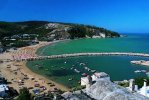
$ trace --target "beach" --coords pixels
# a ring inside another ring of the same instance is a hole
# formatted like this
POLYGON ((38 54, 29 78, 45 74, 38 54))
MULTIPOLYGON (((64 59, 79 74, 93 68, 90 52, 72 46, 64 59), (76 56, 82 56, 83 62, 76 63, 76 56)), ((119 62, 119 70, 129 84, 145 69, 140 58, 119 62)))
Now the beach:
POLYGON ((26 55, 25 57, 33 57, 37 56, 36 53, 37 49, 38 49, 43 46, 49 45, 55 42, 40 42, 39 44, 31 46, 19 48, 18 50, 13 50, 9 52, 0 54, 0 60, 4 62, 2 63, 0 63, 0 74, 8 80, 8 82, 12 82, 9 84, 7 84, 11 87, 12 87, 18 91, 19 91, 20 88, 25 87, 29 88, 32 93, 32 91, 33 88, 42 88, 40 89, 44 92, 53 91, 57 88, 58 89, 60 89, 64 91, 68 91, 69 89, 66 87, 62 85, 48 79, 31 71, 26 65, 26 62, 24 61, 20 62, 14 61, 8 61, 8 59, 13 59, 13 57, 11 56, 17 57, 19 55, 20 57, 20 55, 24 57, 24 55, 26 55))

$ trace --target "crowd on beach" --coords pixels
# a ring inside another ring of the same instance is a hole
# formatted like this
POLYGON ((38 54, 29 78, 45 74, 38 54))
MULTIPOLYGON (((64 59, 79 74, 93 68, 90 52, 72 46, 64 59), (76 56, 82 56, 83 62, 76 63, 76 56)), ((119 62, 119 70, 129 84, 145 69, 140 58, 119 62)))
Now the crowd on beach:
POLYGON ((31 93, 35 93, 32 91, 36 89, 40 90, 40 93, 46 93, 44 92, 54 91, 60 89, 61 89, 65 91, 69 89, 65 87, 48 79, 33 72, 28 68, 26 66, 26 62, 23 61, 21 62, 14 61, 13 59, 18 59, 18 58, 22 59, 24 58, 37 56, 36 54, 36 50, 42 46, 44 46, 49 44, 51 43, 45 42, 38 43, 40 44, 27 47, 19 48, 16 50, 11 51, 0 54, 0 62, 1 60, 0 67, 0 74, 2 74, 7 80, 7 81, 11 83, 12 84, 8 84, 9 86, 14 88, 15 89, 19 92, 19 90, 23 87, 27 87, 30 91, 31 93))

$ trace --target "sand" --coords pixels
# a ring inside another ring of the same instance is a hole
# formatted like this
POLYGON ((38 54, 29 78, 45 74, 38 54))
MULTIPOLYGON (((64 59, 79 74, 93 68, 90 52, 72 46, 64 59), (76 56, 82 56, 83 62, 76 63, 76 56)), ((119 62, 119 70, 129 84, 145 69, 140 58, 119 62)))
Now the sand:
MULTIPOLYGON (((21 62, 11 61, 7 62, 7 59, 12 59, 12 55, 16 56, 15 55, 15 54, 18 55, 26 54, 30 56, 38 56, 35 53, 37 49, 43 46, 51 44, 56 42, 40 42, 39 44, 31 46, 20 48, 17 50, 13 50, 7 53, 0 54, 0 60, 5 62, 1 63, 0 64, 0 74, 6 78, 12 84, 7 84, 11 87, 12 87, 18 91, 19 91, 19 89, 23 87, 32 88, 32 87, 35 88, 35 84, 37 85, 39 84, 40 86, 38 87, 43 87, 40 89, 43 90, 42 88, 44 87, 47 89, 42 92, 54 91, 54 88, 60 89, 64 91, 68 91, 69 89, 66 87, 53 81, 46 78, 33 72, 26 66, 26 62, 21 62), (51 84, 46 84, 49 83, 51 84)), ((32 92, 32 89, 29 90, 32 92)), ((38 88, 37 86, 36 88, 38 88)))

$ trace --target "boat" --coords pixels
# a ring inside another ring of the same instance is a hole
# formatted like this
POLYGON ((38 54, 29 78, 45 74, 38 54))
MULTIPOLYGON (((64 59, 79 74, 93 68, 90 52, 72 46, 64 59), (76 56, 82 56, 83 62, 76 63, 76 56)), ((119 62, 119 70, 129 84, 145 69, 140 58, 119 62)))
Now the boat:
POLYGON ((75 72, 80 73, 80 71, 76 69, 74 69, 75 72))
POLYGON ((91 71, 91 69, 87 67, 83 67, 86 69, 84 70, 91 71))
POLYGON ((71 70, 75 69, 73 68, 75 67, 71 67, 71 70))
POLYGON ((137 73, 140 73, 142 71, 139 70, 137 70, 133 72, 137 73))
POLYGON ((84 73, 81 75, 85 77, 89 74, 84 73))
POLYGON ((148 71, 146 70, 141 70, 141 72, 146 73, 148 71))
POLYGON ((80 63, 80 66, 85 66, 87 64, 84 63, 80 63))
POLYGON ((96 70, 91 70, 92 73, 96 72, 96 70))
POLYGON ((72 81, 74 79, 70 78, 69 81, 72 81))

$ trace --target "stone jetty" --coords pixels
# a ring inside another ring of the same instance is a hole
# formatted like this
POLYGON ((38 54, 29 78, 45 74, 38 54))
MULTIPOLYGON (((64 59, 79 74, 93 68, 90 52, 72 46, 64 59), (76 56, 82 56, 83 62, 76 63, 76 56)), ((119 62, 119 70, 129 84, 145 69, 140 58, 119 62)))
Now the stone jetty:
POLYGON ((45 56, 39 56, 26 58, 21 59, 23 58, 16 59, 12 59, 15 60, 19 61, 26 60, 28 61, 33 60, 39 60, 50 59, 63 58, 70 57, 85 56, 136 56, 145 57, 149 57, 149 54, 141 53, 131 53, 127 52, 129 53, 119 52, 104 52, 102 53, 80 53, 66 54, 57 55, 45 56))

